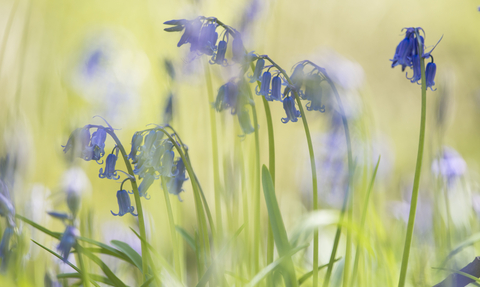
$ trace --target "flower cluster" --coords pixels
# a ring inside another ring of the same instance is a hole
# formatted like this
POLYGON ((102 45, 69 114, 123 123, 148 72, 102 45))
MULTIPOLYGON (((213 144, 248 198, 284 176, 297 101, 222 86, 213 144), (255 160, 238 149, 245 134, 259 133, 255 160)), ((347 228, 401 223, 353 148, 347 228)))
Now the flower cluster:
POLYGON ((428 52, 425 53, 424 36, 419 35, 422 31, 425 36, 424 30, 419 27, 415 28, 412 27, 403 29, 406 30, 404 39, 397 46, 393 59, 391 59, 392 63, 392 68, 398 65, 402 66, 402 71, 405 71, 405 67, 410 67, 413 71, 412 77, 406 77, 413 83, 418 83, 421 79, 421 60, 431 58, 431 62, 427 64, 425 72, 426 82, 426 87, 431 89, 435 84, 434 80, 436 72, 436 65, 433 60, 431 53, 435 47, 428 52))
POLYGON ((69 153, 75 157, 80 157, 87 161, 94 160, 98 162, 105 154, 104 150, 107 133, 105 127, 98 127, 96 131, 92 134, 90 133, 91 125, 84 126, 86 127, 76 129, 70 136, 67 143, 63 148, 64 153, 69 153))
POLYGON ((193 20, 179 19, 181 20, 170 20, 163 23, 172 26, 164 29, 166 32, 177 32, 184 31, 177 45, 179 47, 185 44, 190 44, 190 51, 207 55, 211 57, 210 64, 228 65, 228 62, 226 58, 227 49, 230 36, 234 36, 231 46, 232 56, 232 60, 236 62, 242 62, 245 56, 245 52, 242 39, 239 32, 231 28, 222 26, 224 29, 220 34, 221 39, 219 42, 219 35, 216 31, 219 26, 216 18, 211 18, 199 17, 193 20))
POLYGON ((174 181, 179 188, 169 189, 169 192, 177 195, 182 191, 181 187, 183 183, 187 178, 185 178, 185 165, 180 157, 175 158, 174 145, 170 139, 164 139, 164 132, 156 129, 152 129, 134 133, 132 139, 132 144, 131 151, 128 157, 135 166, 134 172, 138 177, 143 179, 139 187, 139 191, 140 195, 148 199, 150 197, 147 192, 148 188, 152 185, 155 180, 161 177, 169 183, 174 181))

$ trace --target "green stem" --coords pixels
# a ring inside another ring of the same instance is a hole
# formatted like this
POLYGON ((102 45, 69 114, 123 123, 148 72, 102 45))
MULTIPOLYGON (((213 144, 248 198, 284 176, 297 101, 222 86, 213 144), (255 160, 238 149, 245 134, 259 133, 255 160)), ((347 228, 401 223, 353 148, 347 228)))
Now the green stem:
POLYGON ((398 286, 401 287, 405 286, 409 257, 413 234, 418 196, 419 187, 422 163, 424 147, 426 119, 426 88, 425 65, 424 57, 420 57, 421 75, 421 93, 422 99, 421 116, 420 131, 418 149, 413 188, 411 199, 411 203, 407 228, 407 233, 406 235, 404 249, 398 286))
MULTIPOLYGON (((217 138, 216 117, 215 111, 213 108, 209 108, 210 116, 211 137, 212 143, 213 171, 214 185, 215 203, 215 207, 216 223, 218 230, 218 235, 222 235, 222 211, 221 207, 220 186, 219 174, 218 157, 218 142, 217 138)), ((210 70, 207 64, 204 63, 205 69, 205 74, 207 90, 208 98, 209 103, 214 103, 214 98, 210 70)))
POLYGON ((165 202, 166 204, 168 217, 172 243, 174 256, 174 262, 175 270, 177 274, 178 277, 183 279, 182 272, 180 252, 178 247, 178 243, 176 233, 173 213, 169 195, 165 180, 165 179, 162 175, 161 182, 162 188, 164 192, 165 202))
MULTIPOLYGON (((112 138, 118 146, 124 161, 128 172, 134 180, 130 180, 133 191, 136 205, 138 217, 139 225, 139 229, 141 237, 147 239, 146 234, 145 223, 141 199, 133 170, 131 164, 128 159, 128 157, 123 145, 114 132, 113 129, 104 129, 112 138)), ((148 280, 148 249, 146 243, 142 241, 141 244, 143 276, 143 280, 142 283, 148 280)))
POLYGON ((77 257, 80 267, 82 280, 83 282, 83 286, 88 287, 90 282, 88 271, 87 269, 86 271, 85 265, 83 259, 82 253, 82 249, 78 242, 77 242, 76 246, 77 253, 77 257))

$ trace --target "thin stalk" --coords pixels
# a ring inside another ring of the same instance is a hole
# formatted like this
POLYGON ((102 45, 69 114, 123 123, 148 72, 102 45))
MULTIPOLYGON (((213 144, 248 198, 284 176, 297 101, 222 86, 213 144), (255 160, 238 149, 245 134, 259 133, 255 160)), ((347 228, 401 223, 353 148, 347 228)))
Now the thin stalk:
POLYGON ((260 203, 260 152, 259 141, 258 122, 256 108, 254 103, 251 104, 255 130, 255 171, 254 200, 253 198, 254 206, 253 204, 254 212, 254 258, 255 258, 254 262, 255 272, 259 272, 259 256, 261 240, 260 211, 261 208, 260 203))
POLYGON ((426 88, 425 65, 424 57, 420 57, 421 75, 421 93, 422 99, 421 116, 420 131, 418 149, 413 188, 408 222, 403 255, 398 286, 401 287, 405 286, 409 257, 414 228, 418 195, 421 171, 424 148, 426 119, 426 88))
MULTIPOLYGON (((145 222, 141 200, 137 185, 136 180, 130 180, 133 191, 138 215, 139 229, 141 237, 147 239, 146 234, 145 222)), ((124 161, 128 172, 133 179, 135 179, 135 175, 134 173, 126 152, 121 142, 116 135, 112 129, 104 129, 112 138, 116 144, 119 148, 124 161)), ((148 280, 148 249, 146 243, 142 241, 141 244, 142 261, 143 275, 143 279, 142 283, 148 280)))
MULTIPOLYGON (((341 212, 340 219, 338 224, 331 255, 327 271, 323 285, 324 287, 328 286, 331 275, 340 238, 342 226, 342 222, 344 217, 344 213, 346 212, 350 195, 353 192, 350 187, 350 183, 353 178, 353 162, 352 149, 349 128, 348 123, 340 96, 336 87, 328 75, 324 68, 322 72, 326 80, 332 89, 334 93, 340 112, 342 119, 346 141, 347 149, 348 171, 349 171, 345 197, 341 212)), ((346 262, 349 254, 346 253, 346 262)), ((348 234, 351 231, 347 230, 348 234)), ((348 267, 345 263, 345 267, 348 268, 348 267)))
POLYGON ((173 245, 174 261, 175 270, 179 278, 183 278, 182 275, 181 259, 178 244, 176 233, 173 213, 169 195, 165 181, 165 177, 161 177, 161 182, 162 188, 164 192, 165 201, 167 209, 168 218, 172 244, 173 245))
MULTIPOLYGON (((217 136, 216 117, 216 113, 213 108, 209 108, 210 116, 210 123, 211 133, 212 147, 213 169, 214 188, 215 200, 215 207, 216 223, 217 227, 218 235, 222 235, 222 210, 221 205, 219 172, 218 157, 218 143, 217 136)), ((209 103, 213 103, 214 99, 211 75, 210 70, 208 64, 204 63, 205 69, 205 78, 206 82, 208 99, 209 103)))
MULTIPOLYGON (((363 229, 365 224, 368 208, 370 196, 372 191, 381 157, 379 156, 376 166, 374 170, 372 178, 369 185, 363 206, 363 209, 360 222, 359 232, 360 236, 363 232, 363 229)), ((356 277, 358 270, 358 265, 361 252, 362 249, 360 247, 360 241, 357 245, 357 247, 355 255, 354 264, 352 274, 352 282, 356 282, 356 277)))
POLYGON ((83 251, 79 244, 77 242, 76 247, 77 253, 77 257, 79 264, 81 272, 82 282, 83 280, 83 286, 88 287, 90 283, 89 274, 88 275, 88 270, 86 270, 85 265, 83 260, 82 251, 83 251))

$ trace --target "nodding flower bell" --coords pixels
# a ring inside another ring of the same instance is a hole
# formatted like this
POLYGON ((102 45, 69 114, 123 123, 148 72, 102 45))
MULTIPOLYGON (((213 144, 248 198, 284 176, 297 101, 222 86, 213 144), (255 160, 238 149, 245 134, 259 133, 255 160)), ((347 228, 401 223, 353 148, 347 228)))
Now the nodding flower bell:
POLYGON ((133 214, 134 209, 134 208, 131 204, 130 197, 127 191, 122 189, 117 191, 117 199, 119 207, 119 211, 116 215, 113 211, 111 211, 112 215, 117 216, 122 216, 128 213, 132 214, 132 215, 137 216, 138 214, 133 214))
POLYGON ((280 77, 278 75, 274 77, 272 81, 272 88, 271 95, 267 100, 271 101, 275 100, 278 101, 282 101, 282 96, 281 89, 282 81, 280 77))
POLYGON ((426 87, 431 89, 433 91, 432 87, 435 85, 434 79, 436 74, 436 64, 433 62, 431 62, 427 64, 426 69, 426 73, 425 71, 426 77, 426 87))
POLYGON ((90 148, 92 153, 92 158, 90 159, 97 161, 101 159, 101 157, 103 157, 105 153, 105 151, 104 151, 107 134, 104 128, 98 128, 92 135, 90 148))
POLYGON ((226 109, 231 108, 231 113, 234 114, 236 113, 237 105, 237 99, 239 91, 238 90, 238 86, 235 82, 231 81, 228 82, 222 86, 220 88, 217 95, 216 101, 214 105, 216 110, 220 112, 226 109))
POLYGON ((409 79, 407 75, 407 79, 408 79, 413 83, 417 82, 421 80, 421 67, 420 56, 418 55, 414 55, 413 58, 412 62, 413 64, 413 71, 414 73, 412 77, 410 78, 409 79))
POLYGON ((182 200, 180 196, 180 192, 184 191, 182 187, 183 183, 188 179, 186 176, 186 169, 182 159, 181 158, 176 161, 175 168, 176 166, 175 176, 171 178, 164 178, 166 177, 162 178, 167 181, 166 184, 169 193, 172 194, 177 195, 178 199, 182 202, 182 200))
POLYGON ((303 64, 298 64, 295 68, 290 78, 294 86, 297 91, 300 91, 302 85, 304 80, 305 75, 304 74, 304 68, 303 64))
POLYGON ((118 180, 120 177, 115 170, 115 167, 117 159, 117 155, 116 155, 112 153, 107 156, 105 167, 105 170, 103 171, 102 167, 99 172, 99 176, 100 178, 104 178, 118 180))
POLYGON ((213 55, 218 37, 218 33, 216 32, 215 32, 217 25, 218 24, 210 24, 204 25, 201 29, 199 38, 197 50, 204 54, 211 56, 213 55))
POLYGON ((4 194, 0 193, 0 216, 2 216, 6 217, 8 226, 15 226, 15 209, 10 199, 5 196, 4 194))
POLYGON ((171 177, 175 175, 173 174, 172 173, 172 169, 174 165, 174 152, 171 150, 166 150, 163 155, 161 161, 161 169, 160 173, 162 176, 171 177))
POLYGON ((249 134, 255 131, 255 129, 252 125, 248 111, 245 107, 241 107, 243 108, 240 108, 237 114, 239 122, 240 125, 244 134, 245 135, 249 134))
POLYGON ((139 194, 140 196, 145 198, 147 199, 151 198, 148 195, 147 191, 148 189, 153 183, 155 179, 155 176, 151 173, 146 173, 144 176, 142 181, 138 188, 139 194))
POLYGON ((281 119, 282 123, 288 123, 289 121, 293 122, 297 122, 299 120, 296 118, 300 117, 300 112, 296 109, 295 105, 295 101, 294 97, 288 96, 283 100, 283 106, 287 117, 281 119))
MULTIPOLYGON (((267 71, 263 74, 261 81, 261 86, 260 91, 256 90, 257 95, 261 95, 268 99, 270 92, 271 73, 267 71)), ((257 88, 258 90, 258 85, 257 88)))
POLYGON ((227 48, 227 42, 222 40, 222 41, 219 42, 216 53, 212 58, 212 59, 213 63, 221 65, 225 65, 226 62, 225 57, 226 52, 227 48), (216 59, 213 60, 213 57, 214 58, 216 59))
POLYGON ((321 84, 322 78, 317 74, 313 74, 308 77, 308 78, 306 82, 306 86, 305 90, 304 99, 311 101, 306 105, 307 110, 310 111, 314 110, 316 111, 325 112, 325 106, 321 104, 322 92, 321 84))
POLYGON ((391 61, 392 61, 392 68, 398 65, 402 65, 402 71, 404 71, 407 66, 410 67, 412 62, 412 52, 414 48, 415 43, 414 32, 409 30, 414 28, 408 28, 407 31, 405 38, 398 44, 394 57, 391 61))
POLYGON ((76 243, 76 239, 79 235, 79 233, 77 229, 73 226, 67 226, 65 231, 62 236, 59 244, 57 247, 57 249, 60 253, 62 256, 64 262, 67 262, 68 260, 69 255, 71 251, 72 247, 74 247, 76 243))
POLYGON ((136 164, 138 160, 137 155, 137 153, 140 149, 140 147, 143 141, 143 135, 140 133, 134 133, 133 138, 132 136, 132 141, 131 146, 132 144, 130 155, 129 153, 128 159, 131 159, 133 164, 136 164))
POLYGON ((255 81, 260 81, 260 77, 264 68, 265 64, 265 60, 263 59, 258 59, 256 63, 255 69, 253 74, 251 78, 250 79, 250 83, 257 82, 255 81))
POLYGON ((85 128, 78 128, 73 131, 68 140, 66 145, 62 147, 65 154, 71 151, 72 156, 77 157, 83 158, 85 160, 91 160, 91 153, 89 149, 89 145, 91 138, 89 129, 84 127, 85 128))

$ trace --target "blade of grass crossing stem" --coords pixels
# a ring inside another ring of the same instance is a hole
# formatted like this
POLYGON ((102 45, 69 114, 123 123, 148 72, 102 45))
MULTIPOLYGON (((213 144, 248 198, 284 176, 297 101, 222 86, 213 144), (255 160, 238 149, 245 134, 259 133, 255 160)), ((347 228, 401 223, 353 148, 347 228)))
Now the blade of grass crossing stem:
POLYGON ((100 258, 93 254, 87 251, 83 250, 82 254, 83 254, 99 266, 108 278, 117 286, 123 287, 127 287, 112 271, 100 258))
POLYGON ((196 251, 195 241, 188 233, 188 232, 181 227, 179 226, 175 226, 176 231, 182 236, 187 243, 192 249, 195 253, 196 251))
POLYGON ((432 267, 432 269, 442 270, 444 271, 448 271, 454 273, 456 273, 463 276, 473 280, 477 282, 480 282, 480 278, 475 277, 470 274, 460 271, 461 270, 457 270, 446 268, 438 268, 432 267))
MULTIPOLYGON (((366 217, 368 209, 370 195, 375 181, 379 165, 381 158, 381 156, 379 156, 369 185, 363 206, 362 214, 360 224, 359 234, 363 233, 364 224, 365 226, 366 217)), ((358 266, 360 255, 362 249, 360 247, 360 239, 357 245, 356 252, 355 256, 353 269, 352 274, 352 282, 356 282, 356 277, 358 270, 358 266)))
MULTIPOLYGON (((302 276, 302 277, 298 279, 298 284, 299 286, 306 282, 313 274, 313 270, 309 272, 308 272, 302 276)), ((320 270, 328 266, 330 264, 325 264, 318 267, 318 270, 320 270)), ((334 262, 336 262, 340 260, 341 258, 342 257, 335 259, 334 262)))
POLYGON ((205 286, 210 279, 211 275, 212 276, 216 266, 217 262, 223 258, 228 248, 231 244, 238 236, 241 232, 243 230, 244 226, 242 225, 236 232, 229 241, 220 251, 217 256, 217 258, 213 260, 213 261, 205 273, 199 281, 196 286, 201 287, 205 286))
MULTIPOLYGON (((272 227, 272 231, 277 249, 281 257, 287 256, 287 255, 291 249, 278 204, 275 193, 275 189, 273 185, 273 182, 267 167, 263 164, 262 171, 262 181, 264 194, 268 212, 269 219, 272 227)), ((286 286, 298 286, 295 273, 294 265, 291 257, 285 259, 284 263, 281 265, 284 267, 286 276, 284 278, 286 286)))
POLYGON ((112 240, 111 243, 120 250, 124 252, 132 261, 139 270, 143 273, 142 259, 138 252, 134 250, 131 246, 124 242, 116 240, 112 240))
POLYGON ((20 215, 16 214, 15 217, 21 220, 35 228, 54 238, 59 239, 62 235, 62 233, 55 232, 51 231, 44 227, 24 217, 20 215))
MULTIPOLYGON (((106 277, 99 275, 93 274, 89 274, 90 279, 91 277, 91 283, 94 280, 98 282, 106 284, 111 286, 115 286, 113 282, 111 281, 106 277)), ((81 279, 81 274, 77 273, 63 273, 57 275, 57 279, 67 279, 72 278, 81 279)))

